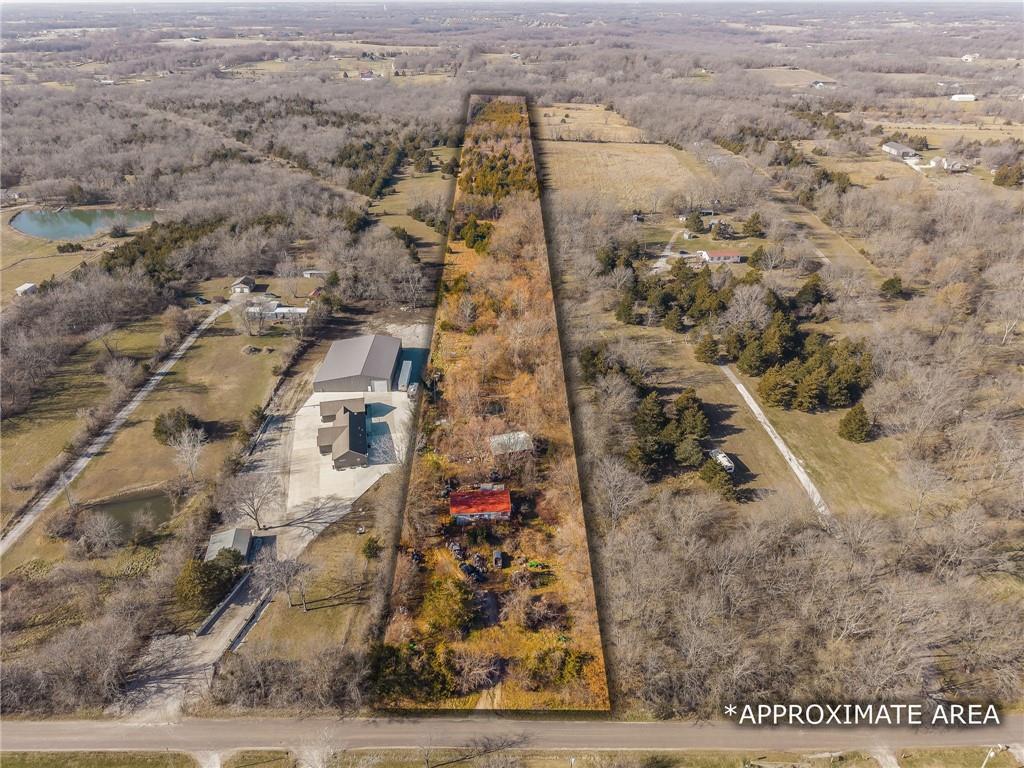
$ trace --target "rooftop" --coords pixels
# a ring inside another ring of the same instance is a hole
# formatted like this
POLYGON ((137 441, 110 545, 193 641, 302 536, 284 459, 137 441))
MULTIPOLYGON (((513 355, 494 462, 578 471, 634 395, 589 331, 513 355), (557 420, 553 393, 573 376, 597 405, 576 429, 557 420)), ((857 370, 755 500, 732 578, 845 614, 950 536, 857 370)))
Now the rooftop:
POLYGON ((240 528, 234 528, 221 531, 213 534, 210 538, 205 556, 206 561, 214 560, 222 549, 233 549, 237 551, 244 557, 248 555, 252 537, 252 529, 240 528))
POLYGON ((384 335, 364 335, 332 342, 329 350, 315 377, 315 382, 320 382, 357 376, 365 376, 382 379, 390 379, 401 347, 400 339, 384 335))
POLYGON ((510 492, 506 489, 501 490, 477 490, 455 491, 450 494, 450 510, 453 515, 511 514, 511 501, 510 492))

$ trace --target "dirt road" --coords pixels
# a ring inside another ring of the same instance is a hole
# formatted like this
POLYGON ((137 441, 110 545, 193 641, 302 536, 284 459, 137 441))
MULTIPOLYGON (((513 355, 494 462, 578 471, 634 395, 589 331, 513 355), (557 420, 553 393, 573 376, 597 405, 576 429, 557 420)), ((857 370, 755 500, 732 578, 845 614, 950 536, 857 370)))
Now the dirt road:
POLYGON ((178 723, 140 725, 114 721, 4 721, 0 727, 3 750, 178 750, 192 752, 269 748, 297 749, 313 743, 325 743, 335 749, 351 748, 452 747, 465 745, 479 737, 522 737, 515 746, 533 749, 644 749, 677 750, 708 749, 736 750, 863 751, 921 747, 986 746, 1021 742, 1024 731, 1024 714, 1004 715, 1001 726, 953 730, 849 728, 765 729, 742 727, 729 722, 639 722, 516 720, 493 715, 431 718, 330 719, 326 718, 272 719, 186 720, 178 723))

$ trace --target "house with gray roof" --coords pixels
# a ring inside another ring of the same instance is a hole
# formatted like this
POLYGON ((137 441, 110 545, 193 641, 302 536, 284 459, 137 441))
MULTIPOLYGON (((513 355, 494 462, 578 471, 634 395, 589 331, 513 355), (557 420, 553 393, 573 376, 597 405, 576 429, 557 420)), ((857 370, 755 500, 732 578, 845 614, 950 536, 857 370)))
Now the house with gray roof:
POLYGON ((882 145, 883 151, 893 156, 901 159, 905 158, 918 157, 919 153, 912 148, 899 142, 889 141, 882 145))
POLYGON ((523 431, 517 431, 496 435, 490 438, 490 451, 495 457, 531 453, 535 449, 530 433, 523 431))
POLYGON ((332 342, 331 346, 315 377, 313 387, 314 392, 390 392, 395 385, 396 374, 401 348, 401 340, 387 335, 364 335, 332 342))
POLYGON ((331 420, 331 425, 319 428, 317 434, 318 449, 322 455, 330 455, 334 469, 344 469, 349 467, 366 466, 368 462, 368 448, 366 414, 364 410, 355 411, 342 408, 331 420))

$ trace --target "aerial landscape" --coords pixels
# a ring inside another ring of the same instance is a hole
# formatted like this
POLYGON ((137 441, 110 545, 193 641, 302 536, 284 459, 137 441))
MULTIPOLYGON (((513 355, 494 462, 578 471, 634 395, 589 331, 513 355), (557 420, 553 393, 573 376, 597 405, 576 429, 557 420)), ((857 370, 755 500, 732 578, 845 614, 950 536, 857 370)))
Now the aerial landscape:
POLYGON ((530 768, 717 768, 721 767, 1018 768, 1024 765, 1024 27, 1019 3, 256 3, 4 3, 0 29, 0 764, 17 767, 530 768))

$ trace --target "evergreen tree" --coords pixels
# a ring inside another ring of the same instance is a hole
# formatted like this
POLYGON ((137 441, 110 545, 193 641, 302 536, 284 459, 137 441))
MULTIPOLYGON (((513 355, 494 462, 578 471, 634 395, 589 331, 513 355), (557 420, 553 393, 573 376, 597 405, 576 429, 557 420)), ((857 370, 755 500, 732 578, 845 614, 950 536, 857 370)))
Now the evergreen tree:
POLYGON ((871 422, 862 403, 856 403, 841 419, 838 426, 838 433, 840 437, 852 442, 862 443, 869 440, 871 431, 871 422))
POLYGON ((820 302, 825 293, 823 280, 817 273, 808 278, 798 291, 794 298, 794 303, 797 308, 802 309, 812 307, 820 302))
POLYGON ((721 347, 726 357, 732 360, 736 360, 742 353, 745 347, 743 335, 738 329, 732 328, 725 333, 722 340, 721 347))
POLYGON ((773 366, 764 372, 758 384, 758 390, 759 394, 766 404, 773 407, 790 408, 795 392, 795 385, 781 366, 773 366))
POLYGON ((827 366, 822 365, 812 370, 800 380, 797 385, 792 405, 798 410, 809 412, 816 410, 820 405, 824 388, 830 371, 827 366))
POLYGON ((742 231, 745 236, 750 237, 760 237, 764 229, 764 223, 759 213, 755 210, 744 223, 742 231))
POLYGON ((639 438, 651 438, 658 437, 669 421, 657 393, 652 392, 641 401, 634 416, 634 428, 639 438))
POLYGON ((695 348, 695 358, 700 362, 714 365, 717 361, 719 352, 718 342, 710 332, 705 332, 701 337, 695 348))
POLYGON ((615 314, 616 319, 623 323, 634 324, 638 321, 634 309, 634 300, 632 291, 627 289, 622 298, 616 307, 615 314))
POLYGON ((762 245, 758 245, 754 250, 748 260, 748 264, 755 269, 760 269, 762 266, 763 260, 766 254, 764 247, 762 245))
POLYGON ((692 232, 697 233, 705 233, 705 225, 699 211, 694 210, 689 213, 684 223, 685 227, 692 232))
POLYGON ((678 426, 682 435, 689 435, 698 438, 703 438, 708 436, 710 429, 709 420, 704 410, 702 402, 697 395, 695 389, 687 388, 673 401, 674 421, 678 426))
POLYGON ((678 306, 671 308, 665 315, 663 321, 663 326, 667 329, 677 332, 683 331, 685 327, 683 320, 683 315, 678 306))
POLYGON ((848 365, 844 365, 835 369, 828 378, 825 389, 825 396, 827 404, 831 407, 839 408, 848 406, 852 403, 855 385, 854 380, 856 371, 848 365))
POLYGON ((697 440, 692 437, 685 437, 676 444, 674 451, 674 457, 677 463, 684 467, 695 467, 699 466, 703 458, 703 451, 697 440))
POLYGON ((751 376, 759 376, 764 372, 767 362, 760 340, 755 338, 744 348, 737 361, 737 367, 744 373, 751 376))
POLYGON ((736 498, 736 492, 732 478, 726 470, 713 459, 708 459, 702 466, 699 472, 699 476, 709 487, 724 498, 732 500, 736 498))

